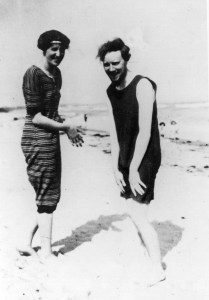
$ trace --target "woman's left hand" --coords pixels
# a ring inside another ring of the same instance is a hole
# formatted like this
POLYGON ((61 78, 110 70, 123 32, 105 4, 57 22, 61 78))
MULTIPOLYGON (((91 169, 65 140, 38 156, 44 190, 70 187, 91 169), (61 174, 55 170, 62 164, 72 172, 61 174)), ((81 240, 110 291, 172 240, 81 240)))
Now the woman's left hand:
POLYGON ((75 125, 73 122, 66 119, 63 124, 66 128, 65 131, 67 135, 73 146, 80 147, 84 143, 83 138, 82 136, 83 132, 81 128, 81 127, 75 125))
POLYGON ((69 127, 66 131, 67 135, 73 146, 78 146, 76 147, 82 146, 83 142, 84 142, 82 136, 81 137, 81 132, 78 128, 74 127, 70 126, 72 127, 69 127))
POLYGON ((136 171, 130 170, 129 175, 129 181, 131 189, 135 197, 136 196, 138 192, 141 195, 145 194, 144 193, 144 189, 146 189, 146 185, 142 182, 139 174, 138 171, 136 171))

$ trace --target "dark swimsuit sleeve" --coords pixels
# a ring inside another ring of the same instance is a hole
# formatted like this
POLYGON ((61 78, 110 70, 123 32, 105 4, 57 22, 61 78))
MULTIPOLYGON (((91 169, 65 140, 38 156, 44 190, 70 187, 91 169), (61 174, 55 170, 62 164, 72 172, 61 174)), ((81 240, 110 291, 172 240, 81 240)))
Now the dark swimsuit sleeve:
POLYGON ((30 67, 26 72, 23 78, 23 87, 22 85, 23 90, 23 94, 25 99, 27 115, 33 116, 42 111, 42 101, 41 90, 40 77, 38 73, 38 69, 34 67, 30 67))

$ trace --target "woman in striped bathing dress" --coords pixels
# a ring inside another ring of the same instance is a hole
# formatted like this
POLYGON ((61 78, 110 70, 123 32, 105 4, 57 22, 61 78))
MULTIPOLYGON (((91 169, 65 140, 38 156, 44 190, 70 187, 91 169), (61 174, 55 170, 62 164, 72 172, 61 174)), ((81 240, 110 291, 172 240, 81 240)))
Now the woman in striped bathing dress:
POLYGON ((43 51, 43 63, 39 66, 32 65, 26 72, 23 79, 23 90, 26 106, 26 118, 21 143, 22 150, 24 154, 27 165, 27 170, 28 178, 34 189, 36 194, 37 216, 37 220, 28 230, 24 243, 18 250, 21 254, 33 255, 35 253, 32 247, 32 240, 38 228, 40 233, 41 247, 40 255, 41 259, 52 257, 51 242, 53 213, 56 208, 60 198, 61 174, 61 157, 60 148, 59 131, 65 132, 73 145, 81 146, 83 142, 82 138, 77 128, 62 120, 58 113, 58 108, 60 97, 60 91, 62 83, 61 73, 58 67, 64 57, 66 48, 68 49, 70 41, 65 35, 55 29, 41 34, 38 40, 38 48, 43 51))

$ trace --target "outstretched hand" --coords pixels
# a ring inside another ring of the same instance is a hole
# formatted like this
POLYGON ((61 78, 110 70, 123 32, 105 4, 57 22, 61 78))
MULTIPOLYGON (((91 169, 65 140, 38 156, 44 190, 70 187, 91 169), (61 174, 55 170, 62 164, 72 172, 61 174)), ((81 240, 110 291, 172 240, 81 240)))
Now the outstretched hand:
POLYGON ((81 134, 82 132, 82 130, 74 126, 69 126, 66 131, 66 133, 73 146, 80 147, 81 147, 84 142, 81 134))
POLYGON ((129 175, 129 181, 131 189, 135 197, 137 194, 137 193, 141 195, 145 194, 144 193, 145 188, 146 190, 146 185, 142 182, 139 174, 138 171, 134 171, 130 170, 129 175))
POLYGON ((124 180, 123 175, 119 170, 115 170, 114 173, 115 179, 118 186, 121 192, 124 193, 125 191, 124 186, 125 188, 126 184, 124 180))

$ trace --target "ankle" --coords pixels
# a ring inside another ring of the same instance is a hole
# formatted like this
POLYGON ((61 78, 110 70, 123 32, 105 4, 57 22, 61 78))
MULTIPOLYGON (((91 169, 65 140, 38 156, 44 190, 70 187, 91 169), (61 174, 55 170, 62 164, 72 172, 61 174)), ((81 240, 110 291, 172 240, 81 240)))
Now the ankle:
POLYGON ((164 270, 161 262, 152 262, 152 266, 153 270, 157 271, 158 272, 164 272, 164 270))

